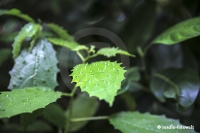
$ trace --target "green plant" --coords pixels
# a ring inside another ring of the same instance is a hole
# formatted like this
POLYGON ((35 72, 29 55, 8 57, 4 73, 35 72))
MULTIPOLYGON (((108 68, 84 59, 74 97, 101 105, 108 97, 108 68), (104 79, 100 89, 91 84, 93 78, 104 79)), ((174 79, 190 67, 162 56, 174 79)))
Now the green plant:
MULTIPOLYGON (((139 133, 171 132, 170 130, 160 129, 160 126, 168 126, 172 124, 175 126, 183 126, 179 121, 162 116, 158 116, 147 113, 143 114, 135 111, 129 112, 121 112, 108 116, 93 116, 97 110, 98 106, 98 101, 87 97, 96 97, 101 100, 105 100, 111 108, 117 95, 126 95, 123 99, 130 98, 130 86, 135 85, 142 86, 137 82, 141 77, 140 72, 144 72, 146 80, 149 80, 150 76, 147 71, 145 57, 149 48, 154 44, 159 44, 172 45, 190 38, 200 35, 200 30, 199 25, 200 19, 199 17, 187 20, 176 25, 166 31, 153 40, 150 44, 143 48, 137 46, 137 51, 141 58, 142 67, 135 67, 131 68, 127 71, 122 67, 120 63, 108 61, 99 61, 88 64, 89 59, 93 58, 99 55, 110 57, 116 56, 116 54, 120 54, 132 57, 136 57, 135 56, 118 48, 110 47, 106 48, 102 48, 96 52, 94 46, 87 47, 78 43, 62 28, 55 24, 37 23, 30 17, 22 13, 16 9, 10 10, 0 10, 0 16, 5 14, 17 16, 29 22, 21 30, 15 38, 12 51, 15 64, 13 68, 10 72, 11 78, 8 88, 12 91, 1 92, 0 97, 0 118, 9 118, 16 115, 20 115, 20 123, 22 124, 24 133, 28 128, 33 123, 38 116, 43 115, 45 119, 52 123, 58 128, 60 133, 64 130, 65 133, 78 130, 82 127, 90 120, 95 120, 108 119, 111 124, 117 129, 124 133, 138 132, 139 133), (73 67, 71 75, 72 82, 76 83, 71 93, 62 92, 54 90, 57 85, 57 74, 59 71, 57 64, 56 52, 51 44, 59 46, 65 47, 75 52, 81 59, 82 63, 73 67), (63 96, 70 97, 69 105, 66 111, 56 104, 51 104, 63 96), (86 92, 74 99, 76 91, 80 88, 81 91, 86 92), (22 48, 24 42, 29 43, 22 48), (126 79, 123 75, 126 73, 126 79), (124 85, 129 87, 120 87, 124 85), (83 108, 83 112, 79 111, 83 108), (43 34, 46 32, 50 34, 43 34), (56 34, 55 36, 52 31, 56 34), (122 84, 123 79, 124 83, 122 84)), ((148 93, 153 93, 156 98, 161 102, 165 102, 169 99, 178 111, 183 111, 190 107, 194 102, 199 91, 199 76, 196 71, 188 68, 167 69, 151 74, 150 89, 145 89, 148 93), (192 89, 192 95, 190 92, 192 89)), ((190 129, 184 130, 172 129, 177 132, 193 132, 194 130, 190 129)), ((6 59, 1 59, 0 64, 6 59)), ((132 106, 133 110, 136 108, 132 106)))

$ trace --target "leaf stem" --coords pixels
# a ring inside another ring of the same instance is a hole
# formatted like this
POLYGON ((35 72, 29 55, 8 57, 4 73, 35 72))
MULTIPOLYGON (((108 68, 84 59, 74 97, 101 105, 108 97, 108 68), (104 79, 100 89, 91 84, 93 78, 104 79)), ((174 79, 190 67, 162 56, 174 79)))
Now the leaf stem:
POLYGON ((79 56, 83 63, 85 63, 85 59, 79 51, 76 52, 78 56, 79 56))
POLYGON ((83 121, 96 120, 102 120, 110 118, 107 116, 97 116, 95 117, 89 117, 77 118, 73 118, 72 117, 71 122, 78 122, 83 121))
POLYGON ((71 98, 70 99, 68 109, 69 107, 69 112, 66 124, 65 133, 69 133, 68 132, 70 128, 71 122, 70 120, 72 116, 72 112, 73 102, 74 95, 77 89, 77 87, 75 86, 72 91, 70 95, 71 95, 71 98))
POLYGON ((62 92, 63 97, 64 96, 71 97, 73 95, 70 93, 66 93, 62 92))

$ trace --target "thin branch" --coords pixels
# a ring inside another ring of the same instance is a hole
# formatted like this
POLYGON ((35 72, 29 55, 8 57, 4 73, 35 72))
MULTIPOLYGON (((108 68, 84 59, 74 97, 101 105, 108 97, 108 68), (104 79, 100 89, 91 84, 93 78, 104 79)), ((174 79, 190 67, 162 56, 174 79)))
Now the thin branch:
POLYGON ((84 121, 97 120, 102 120, 110 118, 107 116, 97 116, 95 117, 89 117, 77 118, 73 118, 72 117, 71 122, 77 122, 84 121))

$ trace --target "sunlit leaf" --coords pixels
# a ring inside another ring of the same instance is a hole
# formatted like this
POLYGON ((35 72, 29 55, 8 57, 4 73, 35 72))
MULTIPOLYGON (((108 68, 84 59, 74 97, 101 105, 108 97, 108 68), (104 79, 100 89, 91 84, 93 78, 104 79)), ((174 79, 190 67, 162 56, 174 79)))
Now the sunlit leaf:
POLYGON ((62 93, 60 92, 56 92, 48 88, 44 87, 31 87, 29 88, 17 89, 12 91, 2 92, 1 91, 0 98, 0 102, 1 100, 0 107, 0 118, 9 118, 9 117, 24 113, 30 113, 40 108, 43 108, 50 103, 54 102, 59 98, 61 97, 62 93))
POLYGON ((166 69, 159 72, 153 74, 150 84, 150 88, 152 92, 155 96, 157 98, 162 102, 164 102, 168 99, 173 99, 175 102, 177 110, 184 110, 188 108, 192 105, 196 98, 198 94, 200 85, 199 81, 199 77, 198 73, 191 69, 177 69, 173 68, 175 69, 166 69))
POLYGON ((15 9, 7 10, 0 10, 0 16, 3 15, 12 15, 23 19, 29 22, 34 22, 34 20, 29 16, 25 14, 22 14, 20 10, 13 8, 15 9))
POLYGON ((57 65, 58 62, 56 57, 56 53, 51 44, 45 40, 42 40, 38 41, 34 48, 30 51, 27 49, 22 50, 21 54, 15 59, 15 64, 13 68, 10 72, 11 78, 10 83, 8 88, 11 89, 15 89, 28 87, 39 86, 44 86, 53 89, 57 86, 57 78, 56 80, 58 70, 57 65))
POLYGON ((115 54, 118 54, 130 56, 135 57, 135 56, 125 51, 118 48, 112 47, 114 48, 101 48, 101 49, 97 51, 97 54, 106 56, 107 57, 112 57, 117 55, 115 54))
POLYGON ((22 43, 27 37, 30 37, 31 38, 36 35, 36 33, 40 30, 41 26, 39 24, 29 23, 25 25, 18 34, 15 38, 15 40, 13 44, 13 57, 16 58, 20 52, 22 43))
POLYGON ((112 106, 114 99, 114 98, 117 94, 117 92, 120 88, 122 80, 124 79, 124 75, 125 71, 120 65, 119 63, 106 61, 99 61, 101 62, 96 62, 89 64, 81 64, 74 67, 72 71, 73 71, 71 75, 73 78, 72 82, 76 82, 78 87, 79 85, 82 91, 84 91, 88 92, 90 96, 95 96, 108 102, 110 106, 112 106))
POLYGON ((169 45, 175 44, 177 43, 200 35, 200 17, 195 17, 197 18, 192 18, 179 23, 173 26, 165 31, 156 38, 155 39, 152 43, 164 44, 169 45))
POLYGON ((178 129, 178 126, 184 126, 177 120, 166 118, 164 115, 160 116, 152 115, 148 113, 142 114, 138 112, 121 112, 110 116, 109 120, 110 122, 115 128, 116 129, 120 130, 123 133, 156 133, 179 133, 195 133, 195 131, 191 128, 194 128, 195 127, 189 126, 188 125, 186 129, 178 129), (167 127, 171 129, 166 129, 167 127), (176 127, 173 130, 172 128, 176 127))

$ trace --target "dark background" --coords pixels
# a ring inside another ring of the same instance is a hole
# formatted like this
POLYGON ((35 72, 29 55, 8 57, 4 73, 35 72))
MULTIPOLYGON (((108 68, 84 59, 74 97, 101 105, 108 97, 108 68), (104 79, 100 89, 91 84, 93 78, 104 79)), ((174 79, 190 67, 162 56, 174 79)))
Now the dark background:
MULTIPOLYGON (((23 13, 27 14, 36 20, 40 20, 45 23, 53 22, 67 29, 69 34, 73 34, 76 32, 85 28, 94 27, 104 28, 114 33, 120 37, 126 46, 129 52, 136 55, 138 58, 130 58, 131 67, 141 65, 140 59, 136 51, 136 46, 141 46, 142 48, 163 31, 177 23, 190 18, 200 16, 200 0, 0 0, 0 9, 8 9, 17 8, 23 13)), ((148 52, 146 57, 148 73, 150 74, 160 69, 168 67, 178 67, 183 64, 198 71, 199 71, 200 53, 200 37, 196 37, 183 42, 180 44, 176 44, 171 46, 157 45, 152 46, 148 52)), ((158 102, 152 94, 142 91, 136 91, 132 95, 137 105, 135 109, 141 112, 150 112, 154 114, 164 114, 168 117, 173 118, 180 119, 181 123, 188 125, 194 125, 195 129, 200 132, 200 97, 199 95, 192 107, 181 113, 170 107, 165 103, 163 104, 158 102)), ((26 22, 16 17, 10 16, 0 16, 0 48, 7 48, 12 49, 11 45, 16 34, 26 22)), ((93 122, 90 122, 77 133, 95 133, 99 132, 104 133, 119 133, 106 121, 97 121, 93 122)), ((117 97, 112 108, 109 108, 108 104, 104 102, 101 102, 101 106, 96 115, 109 115, 116 112, 129 110, 122 98, 117 97)), ((10 80, 9 72, 15 63, 10 55, 9 57, 0 67, 0 90, 6 90, 10 80)), ((93 35, 87 36, 79 40, 79 43, 86 44, 93 42, 103 42, 108 43, 112 46, 115 46, 110 40, 104 37, 93 35)), ((65 85, 60 75, 58 77, 59 86, 55 89, 65 91, 65 85)), ((69 99, 62 99, 57 102, 64 108, 67 108, 68 103, 64 102, 69 99)), ((142 78, 139 82, 148 88, 150 83, 142 78)), ((8 121, 11 123, 19 123, 19 118, 17 116, 8 121)), ((58 52, 59 48, 55 47, 58 52)), ((9 132, 13 132, 11 128, 9 132)), ((72 62, 72 67, 74 62, 72 62)))

